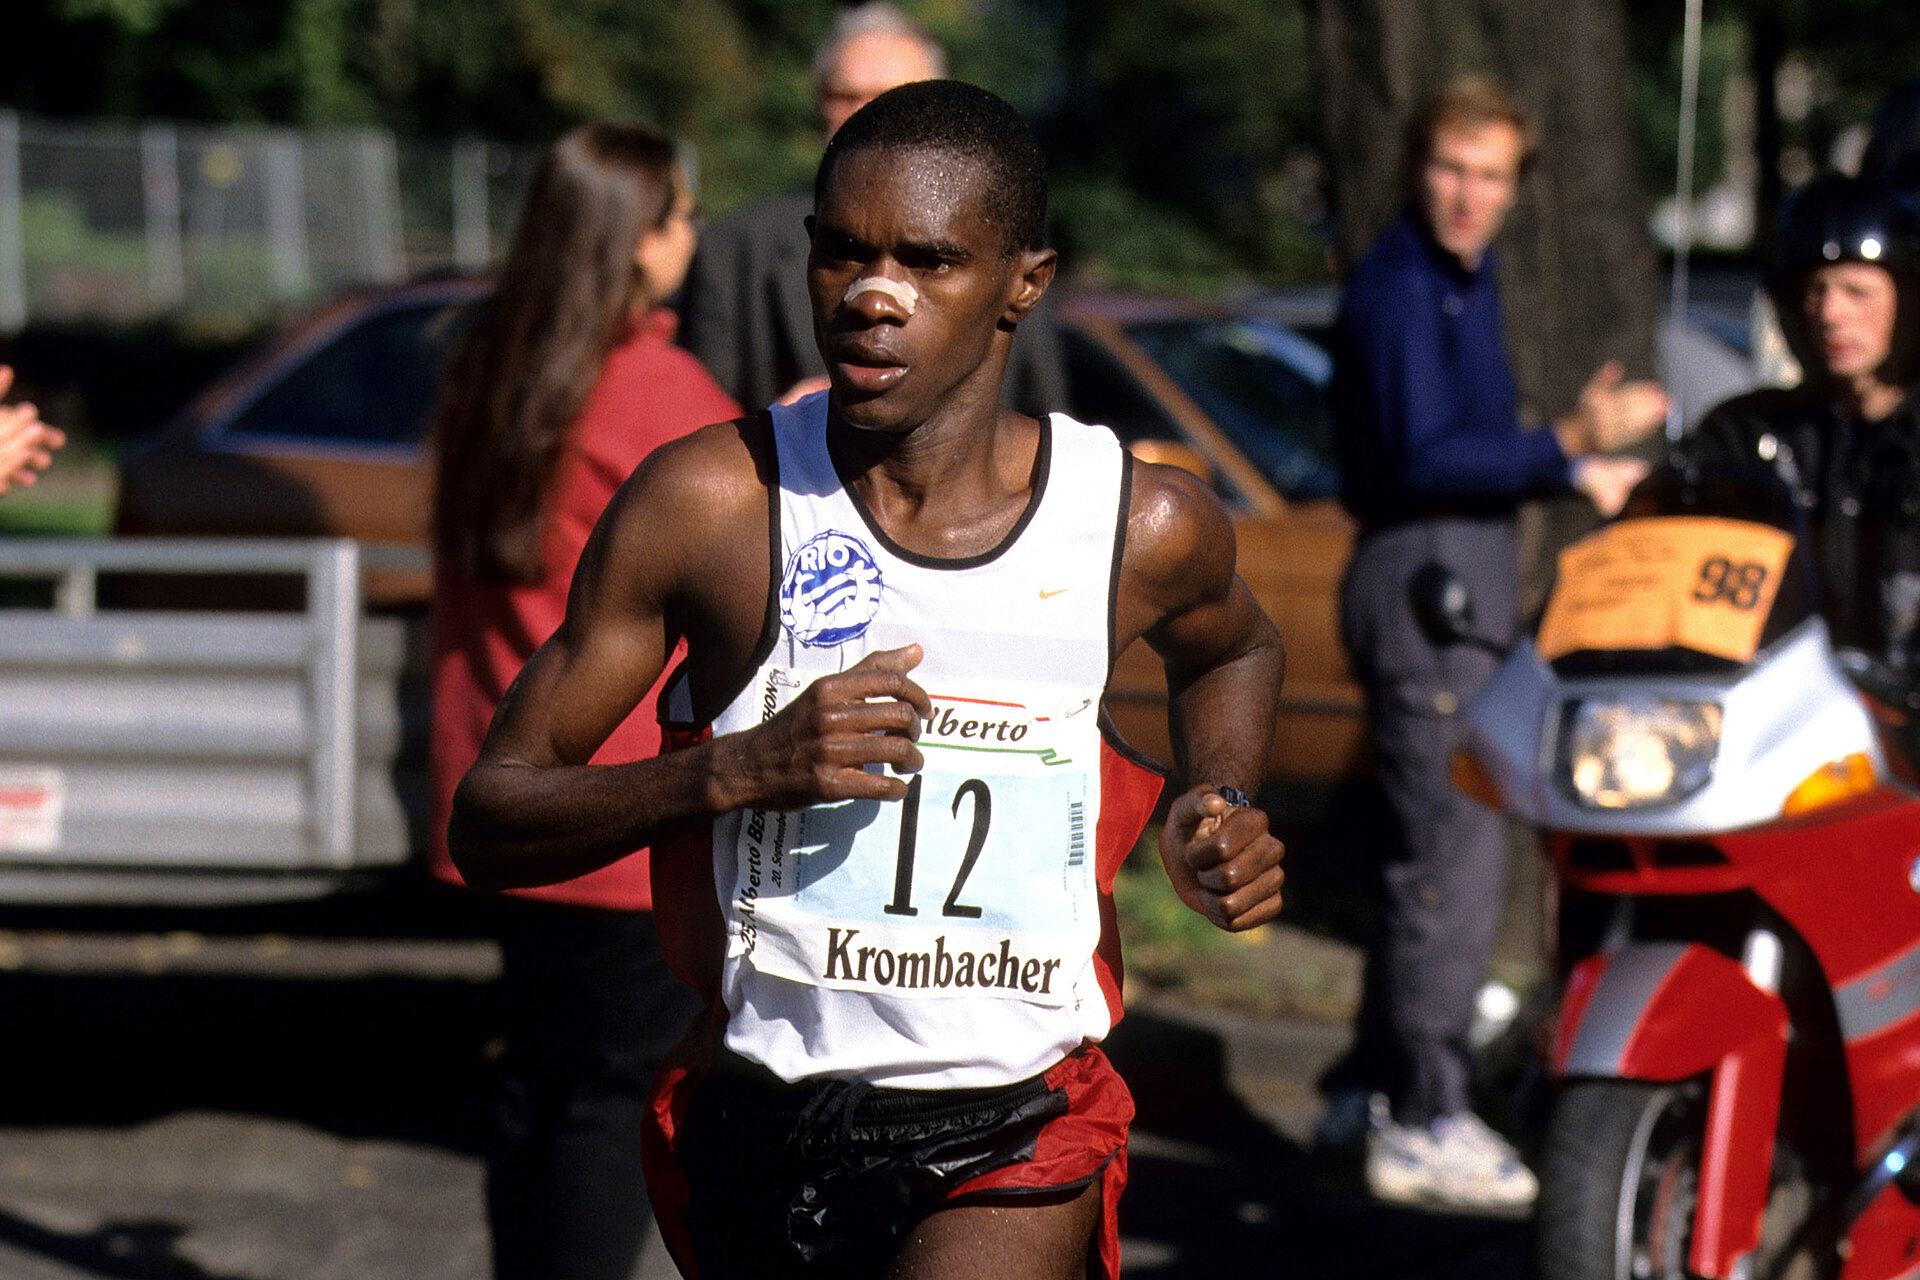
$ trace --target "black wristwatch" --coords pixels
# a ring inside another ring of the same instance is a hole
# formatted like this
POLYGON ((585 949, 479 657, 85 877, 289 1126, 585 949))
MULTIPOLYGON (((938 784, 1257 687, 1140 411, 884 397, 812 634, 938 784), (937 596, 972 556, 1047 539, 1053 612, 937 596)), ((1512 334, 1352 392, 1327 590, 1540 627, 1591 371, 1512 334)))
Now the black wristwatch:
POLYGON ((1231 807, 1251 807, 1251 801, 1245 793, 1235 787, 1222 785, 1215 788, 1216 793, 1222 797, 1231 807))

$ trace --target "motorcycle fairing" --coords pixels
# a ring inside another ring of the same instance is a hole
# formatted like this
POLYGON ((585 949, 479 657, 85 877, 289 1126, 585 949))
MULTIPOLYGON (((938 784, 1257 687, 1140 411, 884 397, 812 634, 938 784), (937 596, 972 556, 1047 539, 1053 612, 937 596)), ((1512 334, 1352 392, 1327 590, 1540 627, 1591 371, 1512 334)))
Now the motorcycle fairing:
POLYGON ((1834 992, 1836 1011, 1844 1038, 1849 1041, 1862 1039, 1908 1019, 1920 1010, 1920 940, 1880 965, 1836 986, 1834 992))
POLYGON ((1920 944, 1834 988, 1835 1003, 1853 1089, 1856 1149, 1871 1151, 1914 1108, 1916 987, 1920 982, 1915 960, 1920 960, 1920 944))
POLYGON ((1915 1255, 1915 1232, 1920 1229, 1920 1211, 1898 1187, 1889 1185, 1874 1199, 1848 1233, 1848 1246, 1838 1280, 1913 1280, 1920 1275, 1920 1258, 1915 1255))
POLYGON ((1571 974, 1553 1061, 1558 1075, 1623 1078, 1667 1083, 1711 1073, 1699 1182, 1700 1194, 1688 1265, 1700 1276, 1723 1278, 1758 1245, 1766 1202, 1788 1037, 1789 1015, 1779 996, 1756 986, 1739 963, 1701 944, 1637 943, 1588 957, 1571 974))
POLYGON ((1498 789, 1504 808, 1532 826, 1557 831, 1616 836, 1662 836, 1681 831, 1697 836, 1756 827, 1779 819, 1782 802, 1811 772, 1854 751, 1869 758, 1877 776, 1886 776, 1885 756, 1869 712, 1833 658, 1824 622, 1814 617, 1792 629, 1737 676, 1560 676, 1523 638, 1465 710, 1463 742, 1498 789), (1617 698, 1625 689, 1641 700, 1718 703, 1725 714, 1710 784, 1681 800, 1646 807, 1596 808, 1582 803, 1566 789, 1558 763, 1561 711, 1571 702, 1617 698))
POLYGON ((1830 994, 1834 1025, 1844 1046, 1856 1152, 1871 1152, 1920 1100, 1920 912, 1914 865, 1920 856, 1914 793, 1890 787, 1809 818, 1717 837, 1713 842, 1729 859, 1728 871, 1760 897, 1808 947, 1830 994))

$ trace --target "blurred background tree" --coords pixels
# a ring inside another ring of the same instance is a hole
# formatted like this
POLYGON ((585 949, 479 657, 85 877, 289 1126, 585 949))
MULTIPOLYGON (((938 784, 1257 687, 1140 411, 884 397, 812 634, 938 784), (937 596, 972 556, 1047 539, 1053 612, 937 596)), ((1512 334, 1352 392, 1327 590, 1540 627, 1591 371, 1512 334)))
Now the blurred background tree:
MULTIPOLYGON (((1514 265, 1545 269, 1601 227, 1624 244, 1647 207, 1672 192, 1682 0, 1580 0, 1546 7, 1520 0, 1408 0, 1395 4, 1316 0, 900 0, 951 46, 956 73, 999 90, 1036 120, 1055 166, 1057 234, 1071 269, 1102 281, 1190 291, 1328 279, 1327 248, 1349 246, 1398 175, 1396 118, 1413 91, 1464 65, 1501 71, 1546 115, 1549 163, 1570 169, 1541 174, 1515 238, 1537 240, 1514 265), (1391 44, 1377 50, 1376 72, 1397 61, 1399 79, 1375 85, 1340 57, 1340 24, 1371 8, 1391 44), (1577 173, 1587 140, 1600 145, 1603 172, 1577 173), (1319 106, 1355 94, 1344 121, 1319 106)), ((537 146, 582 118, 625 116, 648 120, 692 144, 709 211, 806 181, 821 146, 809 101, 809 60, 835 0, 245 0, 25 0, 9 7, 8 38, 0 47, 0 104, 38 115, 326 126, 378 125, 415 137, 470 133, 537 146)), ((1696 184, 1725 197, 1709 228, 1727 247, 1744 247, 1782 189, 1848 152, 1879 94, 1920 67, 1920 29, 1903 0, 1709 0, 1696 184)), ((1586 250, 1549 272, 1554 290, 1595 272, 1586 250)))
MULTIPOLYGON (((703 203, 711 212, 808 181, 822 145, 811 103, 810 58, 836 7, 832 0, 682 0, 670 5, 594 0, 31 0, 15 14, 0 54, 0 104, 47 117, 158 117, 198 122, 387 127, 406 135, 472 134, 538 145, 583 118, 638 117, 689 142, 697 159, 703 203)), ((1161 287, 1213 288, 1228 282, 1325 276, 1316 226, 1319 193, 1307 12, 1298 4, 1248 0, 1168 0, 1160 5, 1108 0, 901 0, 950 47, 955 73, 995 88, 1030 114, 1042 131, 1056 169, 1058 234, 1071 262, 1098 278, 1161 287)))
POLYGON ((1310 21, 1305 6, 1244 0, 1077 0, 1053 5, 1000 6, 1001 20, 1046 22, 1070 56, 1056 58, 1050 94, 1027 104, 1041 122, 1054 168, 1062 252, 1075 269, 1107 279, 1163 287, 1185 280, 1325 280, 1323 173, 1319 158, 1310 21))

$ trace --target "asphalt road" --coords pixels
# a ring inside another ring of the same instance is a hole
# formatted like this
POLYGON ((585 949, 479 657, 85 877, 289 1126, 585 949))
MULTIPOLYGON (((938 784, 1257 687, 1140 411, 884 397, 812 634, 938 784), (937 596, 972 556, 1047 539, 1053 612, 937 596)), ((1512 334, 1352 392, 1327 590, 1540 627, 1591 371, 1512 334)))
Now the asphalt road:
MULTIPOLYGON (((488 943, 455 936, 399 940, 244 932, 229 936, 12 927, 0 920, 0 1279, 21 1280, 485 1280, 488 1248, 480 1211, 479 1119, 487 1082, 494 955, 488 943)), ((1370 1203, 1350 1178, 1311 1159, 1303 1143, 1316 1106, 1310 1080, 1343 1045, 1344 1030, 1319 1021, 1248 1017, 1150 998, 1135 1007, 1109 1044, 1141 1103, 1124 1214, 1128 1280, 1193 1280, 1240 1276, 1423 1280, 1528 1276, 1527 1223, 1390 1209, 1370 1203)), ((648 1259, 646 1280, 673 1274, 658 1257, 648 1259)))

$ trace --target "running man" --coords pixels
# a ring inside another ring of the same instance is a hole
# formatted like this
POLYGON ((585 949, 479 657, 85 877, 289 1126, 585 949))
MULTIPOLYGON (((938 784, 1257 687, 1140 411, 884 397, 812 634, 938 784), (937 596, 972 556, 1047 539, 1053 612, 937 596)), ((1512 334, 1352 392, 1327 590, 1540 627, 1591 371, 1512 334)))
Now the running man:
POLYGON ((1043 243, 1047 183, 1037 147, 1019 115, 992 94, 954 81, 928 81, 882 94, 835 133, 817 179, 808 284, 831 390, 671 442, 646 460, 610 504, 580 561, 565 621, 511 687, 452 813, 450 845, 470 885, 508 887, 573 877, 651 844, 662 943, 708 1007, 656 1084, 649 1182, 669 1245, 687 1276, 1115 1277, 1119 1269, 1116 1210, 1133 1102, 1097 1044, 1120 1014, 1112 877, 1154 806, 1161 778, 1104 731, 1099 702, 1115 655, 1141 637, 1165 660, 1179 778, 1159 847, 1179 897, 1224 930, 1247 930, 1279 911, 1282 848, 1245 795, 1263 776, 1284 662, 1277 634, 1236 575, 1233 528, 1209 490, 1182 471, 1132 461, 1107 430, 999 407, 1012 331, 1051 284, 1057 258, 1043 243), (686 655, 660 698, 677 750, 631 765, 586 762, 685 641, 686 655))

